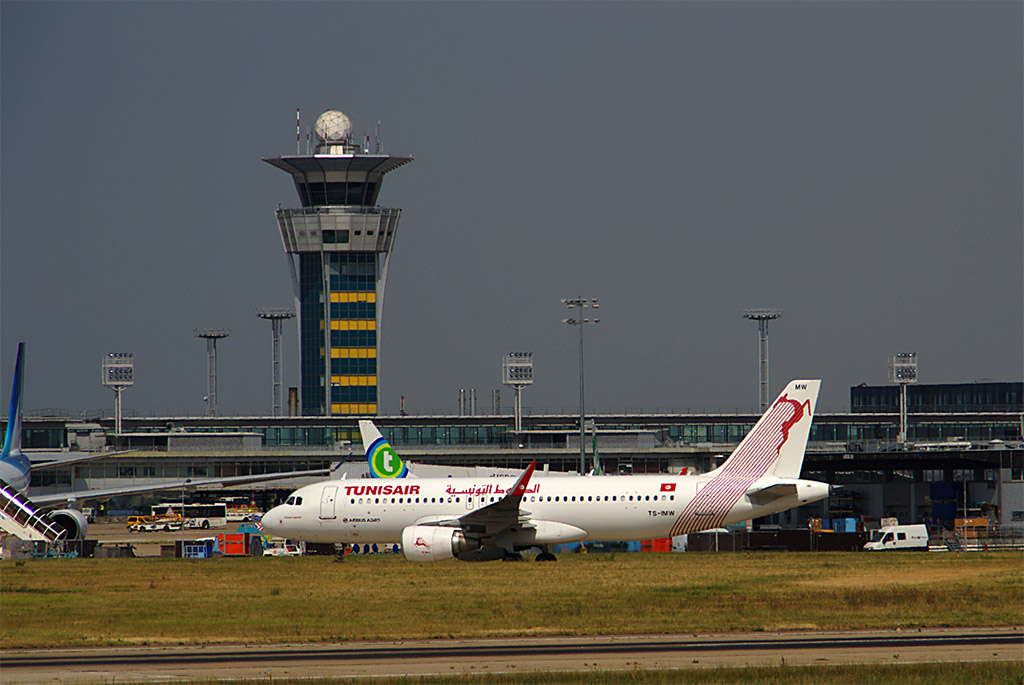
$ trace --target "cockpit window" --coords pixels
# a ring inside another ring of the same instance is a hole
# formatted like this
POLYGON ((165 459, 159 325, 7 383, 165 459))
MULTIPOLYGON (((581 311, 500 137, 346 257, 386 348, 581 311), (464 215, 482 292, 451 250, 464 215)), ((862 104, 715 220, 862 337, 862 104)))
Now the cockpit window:
POLYGON ((302 497, 296 497, 295 500, 295 505, 300 506, 302 505, 302 497))
POLYGON ((292 505, 295 504, 295 500, 294 496, 287 498, 286 502, 284 502, 288 505, 292 505))

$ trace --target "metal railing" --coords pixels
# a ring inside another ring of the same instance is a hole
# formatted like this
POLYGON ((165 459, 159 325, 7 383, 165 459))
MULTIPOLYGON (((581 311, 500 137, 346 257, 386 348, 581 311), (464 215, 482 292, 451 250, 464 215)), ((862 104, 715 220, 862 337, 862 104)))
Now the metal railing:
POLYGON ((353 215, 395 215, 401 213, 401 209, 375 206, 347 205, 333 205, 329 206, 319 206, 295 208, 280 208, 276 210, 277 215, 291 217, 299 216, 326 215, 344 216, 353 215))
POLYGON ((26 498, 22 498, 12 489, 5 485, 0 485, 0 510, 19 525, 33 530, 50 542, 56 541, 64 536, 66 531, 55 526, 38 514, 30 501, 26 498))

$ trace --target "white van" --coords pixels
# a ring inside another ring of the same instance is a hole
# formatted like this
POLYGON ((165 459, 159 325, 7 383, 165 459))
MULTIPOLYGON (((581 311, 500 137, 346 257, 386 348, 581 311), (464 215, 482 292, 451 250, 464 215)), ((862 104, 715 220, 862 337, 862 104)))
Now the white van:
POLYGON ((880 527, 873 535, 870 541, 864 545, 863 550, 920 549, 927 549, 929 536, 925 524, 912 524, 910 525, 893 525, 880 527))

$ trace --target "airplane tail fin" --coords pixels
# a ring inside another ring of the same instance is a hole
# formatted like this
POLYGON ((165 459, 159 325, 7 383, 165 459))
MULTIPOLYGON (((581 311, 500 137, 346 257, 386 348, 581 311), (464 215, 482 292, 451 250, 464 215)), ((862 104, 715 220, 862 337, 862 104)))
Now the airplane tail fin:
POLYGON ((9 414, 3 447, 0 453, 0 461, 11 462, 11 455, 21 455, 21 426, 22 422, 21 403, 23 384, 24 343, 19 343, 13 383, 9 414))
POLYGON ((375 478, 399 478, 406 477, 409 473, 405 464, 371 421, 367 420, 359 420, 359 427, 370 470, 371 476, 375 478))
POLYGON ((23 455, 21 449, 22 427, 22 393, 24 378, 24 343, 19 343, 7 427, 3 447, 0 451, 0 480, 14 487, 20 491, 24 490, 29 486, 31 475, 31 465, 27 457, 23 455))
POLYGON ((821 382, 820 380, 792 380, 726 461, 717 470, 720 474, 746 478, 758 478, 769 473, 779 478, 799 478, 821 382))

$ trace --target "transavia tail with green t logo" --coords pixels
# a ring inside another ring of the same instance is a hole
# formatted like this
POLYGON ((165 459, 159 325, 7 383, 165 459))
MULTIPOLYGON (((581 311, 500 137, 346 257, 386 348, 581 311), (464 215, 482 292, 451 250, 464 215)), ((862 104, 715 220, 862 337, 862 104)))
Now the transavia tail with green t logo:
POLYGON ((371 421, 361 420, 359 424, 361 435, 369 466, 371 477, 376 478, 402 478, 407 476, 409 472, 405 464, 371 421))

